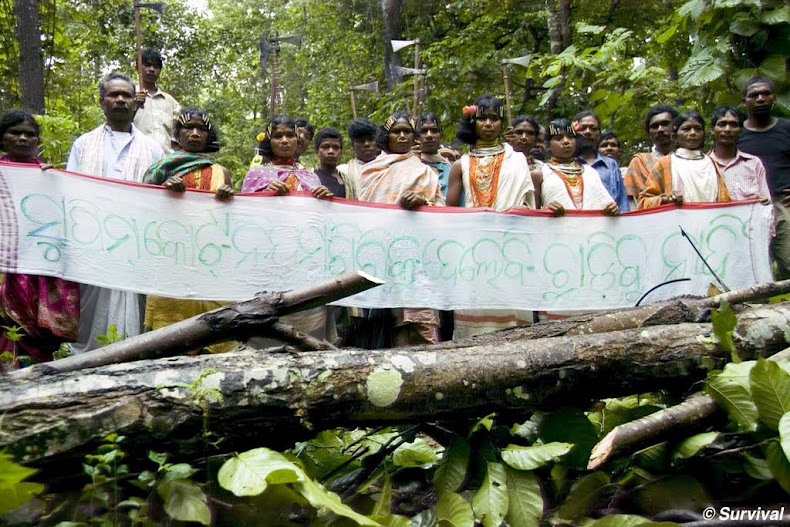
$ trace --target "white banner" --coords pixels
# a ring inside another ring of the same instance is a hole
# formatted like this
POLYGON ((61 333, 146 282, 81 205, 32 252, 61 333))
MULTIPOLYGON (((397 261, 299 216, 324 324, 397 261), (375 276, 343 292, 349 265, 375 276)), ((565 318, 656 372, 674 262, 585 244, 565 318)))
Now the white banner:
POLYGON ((592 211, 555 218, 540 210, 515 214, 436 208, 415 212, 393 207, 299 196, 238 195, 228 202, 217 202, 211 193, 190 191, 179 197, 162 188, 119 182, 22 165, 0 164, 0 271, 57 276, 84 283, 170 297, 227 300, 249 299, 259 291, 281 291, 307 286, 358 268, 386 281, 385 285, 350 298, 343 303, 364 307, 507 308, 556 311, 619 308, 633 305, 646 291, 668 280, 690 278, 650 292, 645 303, 682 294, 704 294, 713 277, 679 230, 681 225, 723 282, 733 289, 771 280, 768 248, 771 208, 757 203, 690 205, 610 218, 592 211))

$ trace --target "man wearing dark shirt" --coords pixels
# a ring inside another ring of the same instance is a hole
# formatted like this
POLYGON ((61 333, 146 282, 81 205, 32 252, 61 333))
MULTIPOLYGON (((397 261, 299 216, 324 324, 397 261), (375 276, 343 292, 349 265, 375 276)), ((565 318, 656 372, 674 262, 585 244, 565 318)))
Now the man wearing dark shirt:
POLYGON ((358 191, 350 180, 346 180, 337 168, 342 152, 342 137, 337 129, 330 127, 319 130, 315 137, 315 149, 320 165, 315 171, 320 180, 322 185, 326 186, 332 193, 336 197, 352 199, 357 199, 358 191))
POLYGON ((771 111, 774 101, 775 84, 772 80, 764 77, 752 77, 743 87, 743 101, 747 111, 747 117, 736 146, 744 152, 757 156, 764 163, 768 183, 774 203, 776 233, 772 246, 772 252, 777 264, 777 279, 790 279, 790 120, 772 116, 771 111))

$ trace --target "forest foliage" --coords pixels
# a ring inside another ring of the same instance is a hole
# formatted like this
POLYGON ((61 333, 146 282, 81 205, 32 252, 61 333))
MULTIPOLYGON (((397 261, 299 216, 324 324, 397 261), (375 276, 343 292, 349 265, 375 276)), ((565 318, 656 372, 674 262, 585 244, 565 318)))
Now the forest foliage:
MULTIPOLYGON (((185 0, 168 0, 164 15, 142 8, 143 45, 161 49, 166 60, 160 85, 184 105, 205 108, 220 127, 224 147, 217 156, 239 182, 253 154, 255 137, 268 117, 271 58, 262 70, 258 42, 262 36, 302 34, 301 47, 284 44, 279 57, 283 112, 344 130, 352 117, 348 86, 377 81, 382 88, 378 93, 358 92, 358 114, 380 121, 393 110, 411 106, 412 78, 406 77, 386 92, 384 16, 394 16, 403 39, 420 39, 422 64, 427 68, 425 109, 437 112, 445 124, 444 141, 451 142, 461 108, 480 93, 504 95, 501 59, 532 55, 529 67, 508 66, 513 86, 513 114, 530 113, 543 122, 551 115, 570 116, 581 109, 592 108, 626 141, 626 153, 646 146, 641 117, 647 107, 658 102, 698 108, 705 116, 718 104, 738 105, 743 81, 758 73, 778 81, 777 112, 790 114, 790 85, 787 73, 790 50, 790 6, 780 0, 666 0, 659 2, 593 0, 501 1, 465 0, 445 1, 301 0, 208 0, 207 10, 198 11, 185 0), (551 23, 563 25, 568 42, 552 54, 551 23), (394 14, 382 11, 383 4, 400 6, 394 14), (562 6, 570 8, 570 19, 559 19, 562 6), (553 90, 559 91, 557 101, 548 101, 553 90)), ((97 100, 97 82, 105 73, 116 69, 134 76, 135 46, 133 4, 127 0, 39 0, 45 67, 44 156, 51 162, 64 164, 72 139, 102 122, 97 100)), ((19 106, 18 45, 8 38, 0 54, 0 109, 19 106)), ((14 24, 13 0, 0 0, 0 31, 12 36, 14 24)), ((402 65, 412 65, 413 46, 396 53, 402 65)))

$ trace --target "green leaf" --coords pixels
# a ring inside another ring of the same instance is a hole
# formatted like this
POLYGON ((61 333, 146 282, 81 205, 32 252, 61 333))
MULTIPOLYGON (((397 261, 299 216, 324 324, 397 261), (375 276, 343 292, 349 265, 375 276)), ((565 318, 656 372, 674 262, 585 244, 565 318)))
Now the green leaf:
POLYGON ((205 525, 211 525, 211 513, 207 504, 207 499, 203 491, 194 482, 182 478, 162 483, 157 488, 159 494, 163 499, 165 510, 170 517, 177 520, 198 522, 205 525))
POLYGON ((785 5, 784 7, 775 9, 764 9, 759 12, 759 20, 765 24, 774 25, 784 23, 790 23, 790 5, 785 5))
POLYGON ((740 363, 741 361, 735 349, 732 337, 733 331, 737 324, 737 319, 728 302, 722 298, 718 309, 711 310, 711 317, 714 334, 717 338, 719 347, 721 350, 731 354, 733 362, 740 363))
POLYGON ((771 473, 779 484, 786 492, 790 493, 790 462, 778 442, 770 442, 766 449, 766 460, 771 473))
POLYGON ((493 425, 496 413, 492 413, 479 420, 472 426, 471 431, 473 433, 484 428, 488 431, 490 431, 493 425))
POLYGON ((760 420, 773 430, 777 430, 779 421, 784 414, 790 410, 790 375, 786 372, 775 362, 760 358, 750 374, 750 383, 753 400, 757 408, 760 420))
POLYGON ((573 443, 574 447, 564 461, 580 469, 586 469, 592 447, 598 442, 598 435, 595 427, 581 410, 574 408, 562 408, 545 415, 540 426, 540 437, 544 443, 557 442, 573 443))
POLYGON ((783 450, 787 458, 790 460, 790 413, 785 413, 782 417, 779 422, 778 429, 780 436, 780 443, 783 450))
POLYGON ((676 526, 679 524, 667 522, 654 522, 644 517, 633 515, 618 514, 605 516, 583 526, 586 527, 657 527, 662 526, 671 527, 676 526))
POLYGON ((587 515, 592 506, 603 496, 609 483, 609 476, 603 472, 593 472, 575 482, 564 501, 557 511, 556 518, 562 520, 572 523, 587 515))
POLYGON ((678 13, 681 17, 691 16, 692 19, 695 20, 702 14, 706 7, 704 0, 691 0, 679 8, 678 13))
POLYGON ((436 489, 440 496, 445 493, 457 491, 465 479, 471 450, 468 441, 464 438, 459 436, 455 436, 446 450, 443 455, 439 466, 435 474, 433 482, 436 489))
POLYGON ((393 462, 396 466, 405 467, 429 468, 435 464, 438 459, 435 451, 423 438, 417 438, 414 442, 403 444, 396 449, 393 454, 393 462))
POLYGON ((392 489, 389 472, 385 471, 383 478, 383 483, 380 495, 374 506, 371 516, 384 516, 389 515, 391 511, 392 493, 392 489))
POLYGON ((784 77, 785 73, 785 57, 781 55, 772 55, 767 58, 759 65, 755 74, 758 75, 776 79, 780 79, 784 77))
POLYGON ((221 486, 238 496, 253 496, 262 493, 270 483, 277 484, 297 482, 304 479, 301 469, 278 452, 265 448, 258 448, 237 455, 227 460, 220 469, 218 473, 218 481, 221 486))
POLYGON ((729 30, 733 33, 744 36, 752 36, 760 30, 761 26, 750 14, 741 12, 736 14, 733 18, 729 26, 729 30))
POLYGON ((303 476, 303 479, 292 484, 293 489, 303 496, 314 507, 319 510, 326 509, 338 515, 349 518, 361 525, 376 527, 379 525, 377 522, 358 513, 343 503, 338 495, 328 491, 321 485, 309 478, 303 476))
POLYGON ((728 413, 730 418, 744 431, 754 431, 757 427, 758 413, 757 408, 749 392, 739 379, 723 375, 726 371, 708 378, 706 392, 728 413))
POLYGON ((743 464, 744 471, 753 478, 761 480, 769 480, 774 479, 768 464, 767 460, 754 456, 744 451, 743 456, 745 460, 743 464))
POLYGON ((510 466, 520 470, 532 470, 553 461, 557 460, 569 452, 575 446, 570 443, 553 442, 550 443, 525 447, 513 444, 508 445, 506 449, 501 452, 502 460, 510 466))
POLYGON ((11 455, 4 452, 0 452, 0 487, 9 487, 20 482, 38 472, 38 470, 29 468, 14 462, 11 455))
POLYGON ((481 521, 484 527, 498 527, 503 521, 508 509, 509 499, 507 491, 505 469, 503 465, 489 462, 487 465, 487 472, 483 482, 480 488, 472 500, 472 505, 476 518, 481 521))
POLYGON ((506 519, 511 526, 538 527, 543 515, 544 504, 540 485, 538 479, 533 472, 523 472, 505 466, 506 474, 506 482, 509 499, 509 504, 506 519))
POLYGON ((510 431, 511 435, 517 436, 531 442, 537 437, 539 426, 543 418, 543 412, 537 411, 531 415, 529 420, 521 424, 515 424, 512 426, 510 431))
POLYGON ((437 525, 441 527, 473 527, 475 522, 474 515, 471 505, 460 495, 452 492, 441 495, 436 505, 436 515, 437 525))
POLYGON ((720 436, 720 432, 708 432, 706 433, 697 434, 686 439, 679 444, 675 449, 672 455, 673 460, 685 459, 695 456, 700 452, 718 440, 720 436))
POLYGON ((404 516, 395 515, 391 515, 379 516, 372 516, 371 520, 372 519, 379 524, 384 527, 412 527, 412 523, 410 519, 404 516))
POLYGON ((665 441, 645 448, 633 454, 634 464, 652 472, 665 472, 669 467, 669 452, 668 443, 665 441))
POLYGON ((701 484, 695 479, 689 476, 681 475, 659 480, 647 486, 638 496, 638 501, 644 511, 651 515, 665 510, 678 509, 701 510, 710 504, 710 499, 701 484))
POLYGON ((705 47, 698 50, 691 55, 679 73, 679 82, 684 87, 692 87, 701 86, 716 80, 726 73, 721 58, 715 54, 716 51, 714 47, 705 47))
POLYGON ((9 486, 0 486, 0 514, 4 514, 21 506, 37 495, 42 493, 45 488, 42 484, 30 482, 18 482, 9 486))
POLYGON ((669 28, 656 37, 656 42, 660 44, 664 44, 670 40, 676 33, 678 28, 677 24, 669 26, 669 28))
POLYGON ((187 479, 193 475, 197 470, 187 463, 177 463, 161 470, 164 472, 163 481, 167 481, 177 479, 187 479))
POLYGON ((575 25, 576 31, 581 34, 599 34, 605 31, 607 28, 606 26, 594 25, 587 24, 582 22, 577 22, 575 25))

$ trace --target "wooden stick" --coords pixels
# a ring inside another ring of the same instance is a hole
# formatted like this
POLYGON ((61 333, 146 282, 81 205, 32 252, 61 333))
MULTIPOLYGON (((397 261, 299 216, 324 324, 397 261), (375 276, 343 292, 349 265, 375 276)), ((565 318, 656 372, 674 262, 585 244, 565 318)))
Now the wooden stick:
POLYGON ((349 88, 350 94, 351 106, 353 119, 357 120, 357 113, 355 95, 353 86, 349 88))
POLYGON ((41 373, 45 374, 78 370, 110 364, 170 356, 219 342, 246 338, 267 333, 276 337, 287 336, 290 342, 312 343, 307 345, 317 349, 327 349, 308 339, 300 339, 287 329, 287 324, 278 323, 277 317, 317 307, 380 285, 385 282, 360 271, 345 274, 313 287, 281 293, 261 293, 251 300, 231 304, 160 329, 149 332, 85 353, 15 371, 10 374, 16 378, 31 378, 41 373))
POLYGON ((508 125, 510 125, 512 121, 511 100, 511 91, 510 80, 508 74, 508 68, 507 63, 503 62, 502 67, 503 77, 505 90, 506 106, 507 115, 508 121, 508 125))
MULTIPOLYGON (((420 78, 420 74, 414 73, 414 82, 413 105, 412 118, 413 116, 415 120, 419 117, 417 113, 418 111, 419 100, 420 78)), ((415 46, 414 67, 415 70, 419 70, 420 66, 420 43, 418 38, 413 46, 415 46)))

